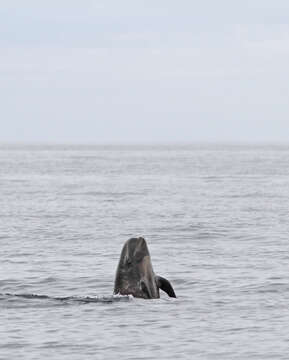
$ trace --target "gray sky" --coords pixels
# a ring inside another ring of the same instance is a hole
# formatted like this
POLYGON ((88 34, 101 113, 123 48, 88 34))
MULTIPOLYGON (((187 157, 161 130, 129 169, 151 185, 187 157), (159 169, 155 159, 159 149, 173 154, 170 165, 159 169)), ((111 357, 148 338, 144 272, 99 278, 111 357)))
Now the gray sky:
POLYGON ((289 142, 289 0, 197 0, 56 0, 43 1, 35 0, 1 0, 0 15, 0 142, 66 142, 89 143, 120 142, 151 142, 254 141, 289 142))

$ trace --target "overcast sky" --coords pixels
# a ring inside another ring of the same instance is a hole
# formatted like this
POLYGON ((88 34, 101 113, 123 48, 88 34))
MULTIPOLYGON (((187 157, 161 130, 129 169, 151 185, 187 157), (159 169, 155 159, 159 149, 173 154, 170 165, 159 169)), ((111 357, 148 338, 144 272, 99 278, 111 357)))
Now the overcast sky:
POLYGON ((208 142, 212 141, 247 142, 289 142, 289 0, 283 0, 120 0, 51 0, 47 1, 31 0, 0 1, 0 142, 74 142, 78 143, 143 142, 208 142))

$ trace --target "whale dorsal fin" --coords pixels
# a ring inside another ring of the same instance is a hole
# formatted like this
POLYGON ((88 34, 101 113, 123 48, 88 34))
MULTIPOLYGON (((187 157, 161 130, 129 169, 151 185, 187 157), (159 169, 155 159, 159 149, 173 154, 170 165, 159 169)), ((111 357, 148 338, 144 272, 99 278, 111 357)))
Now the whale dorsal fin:
POLYGON ((176 296, 174 290, 172 286, 168 280, 162 277, 158 276, 156 276, 156 282, 158 287, 162 290, 167 293, 169 297, 172 297, 176 298, 176 296))

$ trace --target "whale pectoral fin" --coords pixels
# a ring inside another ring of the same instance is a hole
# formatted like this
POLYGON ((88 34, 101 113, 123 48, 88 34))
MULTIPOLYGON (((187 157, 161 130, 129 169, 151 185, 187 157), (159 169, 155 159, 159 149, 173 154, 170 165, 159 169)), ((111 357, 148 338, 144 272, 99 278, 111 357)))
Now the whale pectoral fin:
POLYGON ((176 296, 173 288, 170 282, 166 279, 162 277, 158 276, 156 276, 156 278, 157 286, 162 290, 167 293, 169 297, 173 297, 176 298, 176 296))
POLYGON ((144 281, 141 281, 141 289, 142 291, 145 295, 147 299, 150 299, 151 297, 150 293, 147 287, 147 286, 144 281))

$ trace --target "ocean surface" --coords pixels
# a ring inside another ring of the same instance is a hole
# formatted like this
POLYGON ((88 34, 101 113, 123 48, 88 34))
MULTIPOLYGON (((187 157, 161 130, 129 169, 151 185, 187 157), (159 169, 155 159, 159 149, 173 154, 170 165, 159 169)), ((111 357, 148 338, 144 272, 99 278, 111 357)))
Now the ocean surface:
POLYGON ((289 146, 202 145, 182 146, 74 146, 0 145, 0 360, 87 359, 289 359, 289 146), (170 279, 178 299, 169 298, 162 291, 160 299, 152 300, 112 297, 115 273, 121 249, 127 238, 143 235, 147 241, 155 273, 170 279))

